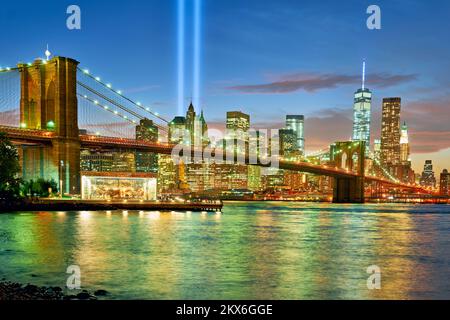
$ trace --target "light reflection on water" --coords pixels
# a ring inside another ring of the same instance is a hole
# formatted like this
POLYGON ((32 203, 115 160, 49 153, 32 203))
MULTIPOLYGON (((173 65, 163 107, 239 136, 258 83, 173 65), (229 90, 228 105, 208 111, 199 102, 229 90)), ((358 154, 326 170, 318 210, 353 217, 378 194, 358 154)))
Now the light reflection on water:
POLYGON ((0 276, 9 280, 40 285, 64 286, 67 278, 66 269, 69 265, 80 265, 82 274, 81 281, 83 288, 88 290, 105 289, 111 293, 110 298, 141 299, 379 299, 450 298, 450 206, 378 205, 345 205, 263 202, 245 203, 226 203, 222 214, 186 212, 76 212, 0 214, 0 276), (376 264, 382 269, 382 290, 368 290, 366 268, 376 264))

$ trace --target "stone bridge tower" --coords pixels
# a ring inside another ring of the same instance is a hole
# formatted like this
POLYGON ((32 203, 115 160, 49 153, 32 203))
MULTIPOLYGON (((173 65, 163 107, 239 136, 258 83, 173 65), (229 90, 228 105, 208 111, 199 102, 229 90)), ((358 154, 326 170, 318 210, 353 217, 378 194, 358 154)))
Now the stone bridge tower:
POLYGON ((346 169, 359 175, 353 178, 343 177, 338 176, 334 178, 334 191, 333 202, 338 203, 364 203, 364 186, 365 164, 365 141, 346 141, 342 142, 336 142, 331 149, 331 159, 338 168, 346 169))
POLYGON ((21 75, 20 122, 22 128, 52 131, 56 134, 51 147, 47 152, 49 165, 45 165, 45 170, 41 170, 41 176, 47 179, 55 179, 63 193, 80 194, 80 145, 78 125, 78 108, 76 88, 78 61, 69 58, 55 57, 48 61, 38 59, 32 64, 18 64, 21 75))

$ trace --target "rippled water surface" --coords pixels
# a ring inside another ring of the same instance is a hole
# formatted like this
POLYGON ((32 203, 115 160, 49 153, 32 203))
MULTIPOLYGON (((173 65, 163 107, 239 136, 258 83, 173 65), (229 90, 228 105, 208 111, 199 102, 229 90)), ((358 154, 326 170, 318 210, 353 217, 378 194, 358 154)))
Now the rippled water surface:
POLYGON ((89 290, 106 289, 113 299, 370 299, 385 299, 450 298, 450 206, 404 205, 345 205, 262 202, 246 203, 226 203, 222 214, 211 213, 115 212, 80 212, 0 214, 0 277, 19 282, 43 285, 64 286, 69 275, 65 273, 69 265, 80 265, 82 287, 89 290), (382 290, 367 290, 367 270, 370 265, 380 266, 382 274, 382 290))

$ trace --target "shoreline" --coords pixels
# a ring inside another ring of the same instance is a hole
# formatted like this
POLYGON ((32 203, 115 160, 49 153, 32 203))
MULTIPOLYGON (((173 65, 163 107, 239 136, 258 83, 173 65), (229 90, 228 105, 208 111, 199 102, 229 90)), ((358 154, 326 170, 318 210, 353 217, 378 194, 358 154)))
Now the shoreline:
MULTIPOLYGON (((180 211, 203 212, 222 212, 224 204, 236 202, 273 202, 284 203, 288 202, 295 203, 327 203, 332 204, 332 202, 326 201, 319 201, 289 200, 284 199, 282 200, 253 200, 231 199, 221 200, 220 204, 216 203, 182 203, 150 202, 109 202, 103 203, 99 201, 60 200, 41 200, 36 202, 20 201, 5 203, 0 201, 0 214, 5 213, 28 212, 38 212, 45 211, 49 212, 68 211, 113 211, 122 210, 145 211, 180 211)), ((422 205, 450 205, 450 202, 425 201, 421 202, 389 201, 367 201, 363 204, 399 204, 422 205)))
POLYGON ((67 294, 61 287, 51 286, 37 286, 29 283, 25 284, 9 281, 3 278, 0 282, 0 301, 20 301, 41 300, 52 301, 75 300, 97 300, 101 297, 107 296, 108 292, 104 290, 96 290, 93 294, 86 290, 77 290, 75 294, 67 294))
POLYGON ((0 202, 0 213, 9 213, 23 211, 103 211, 128 210, 164 211, 169 211, 220 212, 223 206, 223 203, 211 202, 179 203, 175 202, 152 202, 114 201, 105 202, 101 201, 77 200, 60 200, 44 199, 46 200, 30 201, 20 201, 4 203, 5 202, 0 202))

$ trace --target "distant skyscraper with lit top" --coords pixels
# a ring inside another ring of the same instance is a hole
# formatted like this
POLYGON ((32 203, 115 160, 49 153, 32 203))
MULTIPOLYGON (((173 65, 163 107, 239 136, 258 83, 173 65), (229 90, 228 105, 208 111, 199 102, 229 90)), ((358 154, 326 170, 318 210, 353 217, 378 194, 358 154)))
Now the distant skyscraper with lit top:
POLYGON ((286 128, 291 130, 295 133, 296 137, 296 146, 299 152, 304 155, 305 151, 304 125, 304 116, 302 115, 287 115, 286 118, 286 128))
MULTIPOLYGON (((401 98, 397 97, 393 98, 384 98, 382 108, 382 117, 381 140, 381 162, 384 166, 389 168, 401 164, 401 133, 402 133, 400 125, 401 98)), ((403 143, 407 142, 403 136, 403 143)), ((403 135, 407 134, 407 132, 403 132, 403 135)))
POLYGON ((401 126, 400 143, 400 160, 402 164, 411 164, 410 153, 409 139, 408 132, 408 128, 406 123, 405 121, 402 127, 401 126))
POLYGON ((365 87, 365 61, 363 64, 362 87, 355 92, 354 97, 353 122, 353 130, 352 141, 366 141, 366 154, 368 154, 370 149, 370 134, 371 116, 371 112, 372 92, 365 87))

